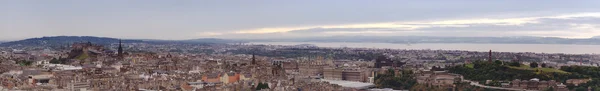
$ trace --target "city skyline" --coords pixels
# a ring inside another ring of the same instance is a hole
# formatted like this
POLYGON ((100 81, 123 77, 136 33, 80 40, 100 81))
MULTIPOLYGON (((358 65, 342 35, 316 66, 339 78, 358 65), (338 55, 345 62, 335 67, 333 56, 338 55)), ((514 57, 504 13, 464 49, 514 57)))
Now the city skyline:
POLYGON ((0 40, 17 40, 36 37, 49 36, 97 36, 136 39, 161 39, 174 40, 206 38, 247 39, 282 38, 352 35, 389 36, 441 36, 468 37, 489 36, 493 37, 514 36, 559 37, 566 38, 588 38, 600 35, 600 30, 597 31, 600 18, 599 6, 595 5, 596 1, 591 0, 583 1, 489 1, 439 1, 435 2, 409 1, 294 1, 290 2, 268 1, 180 1, 176 2, 156 1, 119 1, 115 0, 101 1, 3 1, 0 8, 9 13, 1 15, 3 22, 0 23, 3 27, 0 40))
POLYGON ((600 91, 600 24, 600 1, 596 0, 505 0, 499 1, 483 0, 429 0, 425 1, 407 0, 309 0, 287 1, 263 0, 177 0, 173 1, 159 0, 0 0, 0 78, 0 91, 600 91))

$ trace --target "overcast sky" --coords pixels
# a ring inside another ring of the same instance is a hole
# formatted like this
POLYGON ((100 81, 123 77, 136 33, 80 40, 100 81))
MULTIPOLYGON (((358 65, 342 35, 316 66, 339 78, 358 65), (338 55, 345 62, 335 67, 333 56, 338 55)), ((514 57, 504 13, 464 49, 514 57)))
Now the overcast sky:
POLYGON ((412 1, 404 0, 0 0, 0 40, 13 40, 36 37, 65 35, 72 36, 97 36, 121 38, 146 39, 169 39, 222 38, 236 39, 243 38, 282 38, 347 35, 394 36, 533 36, 575 38, 587 38, 600 35, 600 0, 438 0, 416 0, 412 1))

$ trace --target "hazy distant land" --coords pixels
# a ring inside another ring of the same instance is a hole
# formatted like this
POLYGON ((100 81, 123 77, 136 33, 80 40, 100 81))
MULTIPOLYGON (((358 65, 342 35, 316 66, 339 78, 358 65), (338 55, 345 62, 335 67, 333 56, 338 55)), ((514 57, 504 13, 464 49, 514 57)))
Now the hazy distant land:
POLYGON ((320 47, 343 48, 343 47, 354 48, 380 48, 391 49, 424 50, 428 49, 433 50, 455 50, 478 51, 483 52, 491 50, 501 52, 524 52, 547 53, 555 53, 578 54, 600 54, 600 45, 582 45, 560 44, 486 44, 464 43, 430 43, 408 44, 380 43, 362 43, 340 42, 325 43, 323 42, 252 42, 251 44, 279 45, 290 45, 309 44, 313 44, 320 47))
MULTIPOLYGON (((550 37, 438 37, 416 36, 335 36, 333 37, 323 37, 282 39, 227 39, 209 38, 182 40, 160 40, 138 39, 121 39, 124 43, 175 43, 198 44, 214 44, 237 43, 247 43, 266 44, 285 45, 308 44, 314 44, 321 47, 342 47, 365 48, 379 48, 402 49, 408 49, 457 50, 480 51, 484 51, 491 50, 503 52, 527 52, 550 53, 588 54, 600 54, 600 38, 574 39, 550 37)), ((15 41, 0 43, 0 46, 55 46, 64 46, 76 42, 91 42, 96 44, 107 45, 117 43, 119 39, 117 38, 86 36, 54 36, 50 37, 33 38, 15 41)))

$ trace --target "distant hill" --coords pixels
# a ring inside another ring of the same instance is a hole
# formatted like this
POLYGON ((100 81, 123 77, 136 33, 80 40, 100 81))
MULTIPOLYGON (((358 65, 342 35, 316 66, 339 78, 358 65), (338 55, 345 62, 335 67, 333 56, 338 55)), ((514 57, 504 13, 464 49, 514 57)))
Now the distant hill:
POLYGON ((600 45, 600 38, 576 39, 563 38, 553 37, 533 37, 529 36, 509 37, 443 37, 421 36, 334 36, 330 37, 318 37, 304 38, 282 39, 273 39, 251 40, 246 40, 253 42, 353 42, 362 43, 366 42, 375 43, 405 43, 409 44, 418 43, 485 43, 508 44, 583 44, 600 45))
MULTIPOLYGON (((33 38, 2 43, 1 42, 0 46, 38 46, 42 45, 51 46, 60 46, 69 45, 73 43, 80 42, 90 42, 95 44, 104 45, 108 45, 114 43, 118 43, 120 39, 114 38, 103 37, 83 36, 55 36, 53 37, 49 37, 33 38)), ((145 41, 139 40, 131 40, 125 39, 121 42, 128 43, 140 43, 145 41)))
MULTIPOLYGON (((84 36, 51 36, 53 37, 49 37, 33 38, 15 41, 0 43, 0 46, 5 46, 3 47, 12 46, 67 46, 73 43, 82 42, 90 42, 94 44, 103 45, 108 45, 116 43, 120 42, 119 41, 119 39, 115 38, 104 37, 84 36)), ((154 44, 175 43, 199 44, 205 44, 226 43, 236 43, 240 41, 210 38, 205 38, 207 39, 203 39, 181 40, 160 40, 138 39, 122 39, 123 44, 124 43, 147 43, 154 44)))
POLYGON ((214 38, 203 38, 201 39, 194 39, 186 40, 182 40, 182 42, 186 42, 199 43, 238 43, 243 42, 245 41, 235 40, 220 39, 214 38))
POLYGON ((597 39, 600 39, 600 36, 595 36, 591 38, 597 39))

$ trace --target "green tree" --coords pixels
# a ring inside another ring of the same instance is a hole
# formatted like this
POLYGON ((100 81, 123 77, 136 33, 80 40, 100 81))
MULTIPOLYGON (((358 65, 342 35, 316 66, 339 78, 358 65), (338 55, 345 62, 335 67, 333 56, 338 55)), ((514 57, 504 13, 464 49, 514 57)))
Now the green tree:
POLYGON ((536 62, 532 62, 531 64, 530 62, 530 67, 533 68, 537 68, 538 67, 538 63, 536 62))
POLYGON ((262 83, 262 82, 258 84, 256 88, 256 90, 269 89, 269 87, 267 83, 262 83))
POLYGON ((499 60, 497 60, 496 59, 495 64, 502 65, 503 65, 503 62, 499 60))
POLYGON ((414 74, 412 71, 408 70, 404 70, 400 71, 397 73, 393 70, 389 70, 384 74, 378 74, 375 78, 375 83, 376 87, 383 88, 402 89, 409 89, 415 85, 416 84, 416 80, 414 78, 414 74))
POLYGON ((545 90, 543 91, 554 91, 556 90, 552 87, 550 87, 545 90))
POLYGON ((575 91, 587 91, 587 88, 583 87, 579 87, 575 88, 575 91))
POLYGON ((30 61, 23 60, 19 61, 16 63, 22 66, 29 66, 34 62, 30 61))
POLYGON ((542 63, 541 66, 542 68, 546 68, 547 66, 547 64, 546 63, 542 63))
POLYGON ((385 74, 395 76, 395 71, 392 69, 388 69, 387 73, 385 74))
POLYGON ((433 71, 443 71, 446 70, 442 68, 437 66, 434 66, 430 69, 433 71))
POLYGON ((518 62, 511 62, 510 65, 511 66, 519 67, 521 64, 518 62))
POLYGON ((50 63, 55 64, 66 64, 67 63, 67 59, 65 58, 59 57, 58 59, 54 58, 50 61, 50 63))
POLYGON ((478 60, 479 61, 474 61, 473 64, 473 68, 477 69, 481 68, 485 66, 483 62, 478 60))
POLYGON ((61 63, 58 59, 54 58, 48 63, 56 64, 60 64, 61 63))

